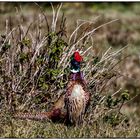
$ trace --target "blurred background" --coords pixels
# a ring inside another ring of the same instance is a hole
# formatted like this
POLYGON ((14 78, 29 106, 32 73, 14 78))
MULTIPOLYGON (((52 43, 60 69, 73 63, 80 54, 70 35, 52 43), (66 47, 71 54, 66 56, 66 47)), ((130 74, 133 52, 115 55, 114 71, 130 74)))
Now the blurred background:
MULTIPOLYGON (((125 49, 124 56, 124 61, 119 64, 117 70, 123 75, 116 80, 112 81, 113 86, 117 89, 121 88, 129 91, 129 93, 135 98, 125 106, 123 111, 124 111, 131 116, 131 115, 136 119, 140 114, 139 108, 140 90, 140 52, 139 54, 140 48, 140 3, 136 2, 85 2, 87 3, 79 2, 80 3, 73 2, 69 3, 64 1, 60 14, 64 13, 66 18, 66 29, 67 35, 65 39, 67 40, 70 35, 76 27, 77 20, 89 20, 94 21, 94 25, 91 25, 95 28, 109 21, 113 20, 118 19, 117 21, 103 27, 97 30, 93 35, 93 48, 94 48, 93 52, 95 56, 101 55, 103 51, 111 47, 115 50, 119 49, 128 45, 127 49, 125 49), (134 112, 137 115, 134 117, 134 112), (126 59, 125 56, 129 56, 126 59)), ((24 26, 28 26, 33 21, 37 20, 41 11, 39 7, 36 3, 30 2, 0 2, 0 35, 7 33, 7 25, 9 30, 11 30, 20 23, 24 26)), ((52 18, 52 11, 51 4, 47 2, 38 2, 38 4, 47 16, 50 23, 52 18)), ((47 29, 44 22, 41 26, 45 33, 47 29)), ((58 3, 53 3, 56 8, 58 3)), ((34 28, 31 29, 34 31, 34 28)))
MULTIPOLYGON (((128 51, 135 54, 138 54, 140 49, 139 45, 140 41, 139 39, 140 29, 140 4, 135 2, 129 2, 131 3, 125 2, 97 2, 95 3, 91 2, 81 3, 83 2, 77 3, 70 3, 64 2, 62 8, 60 12, 64 12, 66 17, 67 22, 66 26, 67 30, 67 36, 69 36, 71 32, 75 29, 77 20, 88 20, 95 21, 94 27, 96 27, 108 21, 114 20, 115 19, 119 19, 119 20, 96 31, 96 35, 94 36, 95 46, 101 48, 101 47, 105 48, 109 46, 111 46, 114 48, 122 47, 126 45, 131 45, 130 49, 128 51)), ((7 2, 1 2, 0 5, 0 16, 1 20, 0 25, 0 29, 1 33, 4 33, 6 29, 6 21, 9 21, 8 25, 11 29, 16 26, 19 22, 23 24, 25 26, 27 25, 38 18, 40 11, 40 9, 35 3, 31 2, 21 2, 23 3, 17 2, 11 2, 13 3, 7 2)), ((51 4, 50 3, 38 2, 42 9, 50 20, 51 20, 52 14, 51 4)), ((53 3, 54 7, 55 7, 59 4, 57 3, 53 3)), ((44 26, 44 30, 46 30, 45 28, 44 26)))

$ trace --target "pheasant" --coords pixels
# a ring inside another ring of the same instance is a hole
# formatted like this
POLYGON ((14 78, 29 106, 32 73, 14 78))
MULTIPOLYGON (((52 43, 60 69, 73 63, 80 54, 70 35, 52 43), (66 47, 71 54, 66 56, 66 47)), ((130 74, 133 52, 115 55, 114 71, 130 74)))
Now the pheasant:
POLYGON ((79 52, 74 52, 74 53, 71 58, 71 71, 67 87, 66 92, 65 94, 60 96, 60 97, 54 105, 51 111, 49 112, 42 112, 34 114, 30 113, 17 113, 14 115, 16 118, 31 119, 35 119, 39 120, 46 119, 50 119, 53 121, 62 120, 68 123, 73 124, 78 124, 82 123, 83 117, 85 113, 87 106, 88 106, 90 94, 88 92, 86 88, 86 83, 83 77, 83 73, 80 70, 80 62, 84 59, 80 56, 79 52))
POLYGON ((78 124, 82 123, 85 112, 89 102, 89 99, 90 95, 86 88, 86 83, 83 77, 83 73, 80 70, 80 62, 84 60, 83 59, 80 55, 79 52, 74 52, 74 53, 71 58, 71 71, 68 84, 67 87, 67 91, 65 95, 65 104, 67 111, 67 118, 68 122, 72 123, 73 124, 78 124))

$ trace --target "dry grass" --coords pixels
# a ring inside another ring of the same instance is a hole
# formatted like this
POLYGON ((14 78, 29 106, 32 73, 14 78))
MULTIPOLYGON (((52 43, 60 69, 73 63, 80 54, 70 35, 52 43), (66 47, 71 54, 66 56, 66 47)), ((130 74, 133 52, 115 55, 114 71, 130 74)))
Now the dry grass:
MULTIPOLYGON (((59 5, 56 9, 52 4, 52 19, 48 18, 40 6, 37 6, 40 12, 36 19, 24 24, 19 20, 18 25, 12 28, 8 20, 7 21, 5 33, 1 35, 0 60, 1 65, 0 70, 1 82, 0 88, 1 92, 0 99, 0 128, 1 126, 0 135, 1 138, 86 138, 121 137, 125 138, 130 137, 140 137, 140 127, 137 125, 139 121, 138 116, 135 111, 136 116, 132 116, 123 112, 123 109, 127 109, 126 104, 130 102, 133 98, 138 96, 136 94, 126 90, 126 87, 120 88, 120 86, 115 83, 121 77, 127 77, 128 80, 134 77, 130 77, 124 73, 121 73, 119 67, 124 62, 128 55, 125 51, 129 48, 126 42, 122 42, 122 38, 118 38, 115 35, 114 30, 111 32, 106 31, 108 35, 107 37, 113 45, 115 37, 117 39, 117 43, 123 45, 123 47, 115 50, 111 47, 107 48, 103 50, 102 47, 98 48, 95 46, 95 42, 99 41, 98 38, 94 38, 95 31, 99 34, 99 31, 108 27, 114 24, 116 24, 117 20, 104 20, 103 23, 98 22, 98 26, 94 26, 95 22, 98 18, 93 21, 81 20, 77 20, 76 28, 70 33, 66 34, 66 20, 65 16, 61 14, 60 9, 63 5, 59 5), (67 84, 67 79, 69 72, 69 59, 74 50, 79 50, 85 59, 85 61, 82 65, 82 69, 84 72, 88 84, 88 88, 91 93, 91 99, 89 107, 86 114, 84 124, 80 127, 68 127, 61 123, 54 123, 47 121, 19 120, 12 117, 16 111, 29 112, 48 111, 52 105, 63 92, 65 92, 65 88, 67 84)), ((23 17, 20 13, 16 15, 21 19, 23 17)), ((116 33, 123 36, 120 37, 125 37, 125 35, 120 33, 116 33)))

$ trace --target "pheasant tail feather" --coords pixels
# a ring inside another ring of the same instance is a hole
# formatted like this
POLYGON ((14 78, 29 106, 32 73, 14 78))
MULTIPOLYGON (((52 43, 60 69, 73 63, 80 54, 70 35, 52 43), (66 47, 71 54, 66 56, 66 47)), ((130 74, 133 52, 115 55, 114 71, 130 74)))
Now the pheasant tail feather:
POLYGON ((24 113, 18 112, 20 113, 16 113, 14 116, 15 118, 24 119, 33 119, 38 120, 49 119, 51 115, 50 112, 42 112, 34 114, 32 113, 24 113))

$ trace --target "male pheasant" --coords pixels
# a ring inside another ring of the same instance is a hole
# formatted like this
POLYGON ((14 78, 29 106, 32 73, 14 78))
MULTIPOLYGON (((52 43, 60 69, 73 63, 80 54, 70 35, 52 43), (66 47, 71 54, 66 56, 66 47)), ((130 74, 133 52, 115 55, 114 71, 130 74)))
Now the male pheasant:
POLYGON ((54 121, 61 120, 66 120, 67 123, 75 124, 79 124, 82 123, 83 117, 83 116, 85 113, 86 108, 89 102, 89 94, 87 91, 86 87, 86 83, 83 77, 83 73, 80 70, 80 62, 83 60, 79 53, 80 52, 75 52, 71 58, 71 72, 69 77, 69 81, 67 87, 66 93, 65 94, 60 96, 60 97, 54 105, 51 111, 49 112, 42 112, 34 114, 30 113, 16 113, 15 115, 16 119, 18 116, 18 118, 37 119, 50 119, 54 121))
POLYGON ((71 123, 75 124, 79 124, 82 123, 83 117, 83 116, 85 113, 86 108, 89 102, 89 93, 87 91, 86 87, 86 83, 83 77, 83 73, 80 70, 80 62, 84 59, 80 56, 79 52, 75 52, 71 58, 71 72, 67 88, 67 91, 65 95, 65 103, 67 111, 67 120, 71 123))

